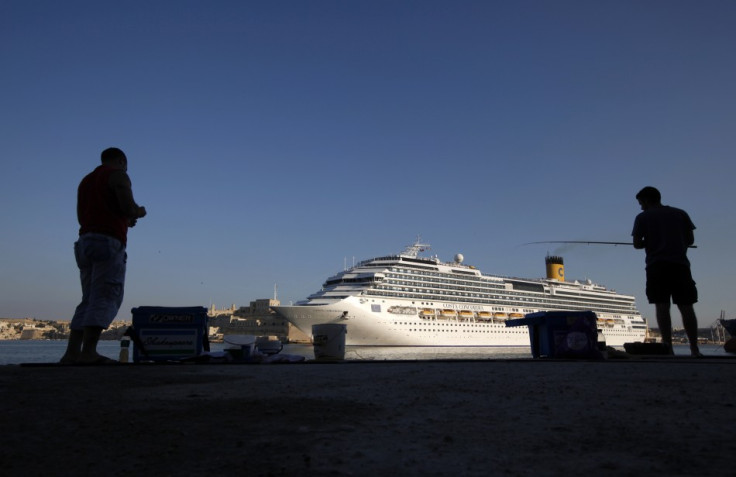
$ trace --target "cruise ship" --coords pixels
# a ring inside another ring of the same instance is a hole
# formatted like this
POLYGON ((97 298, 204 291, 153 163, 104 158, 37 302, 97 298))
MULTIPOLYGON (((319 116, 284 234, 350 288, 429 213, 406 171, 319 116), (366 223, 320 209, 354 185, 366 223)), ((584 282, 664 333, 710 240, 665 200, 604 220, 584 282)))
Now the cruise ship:
POLYGON ((546 256, 546 279, 522 279, 485 274, 473 266, 465 265, 461 254, 457 254, 452 262, 442 262, 436 256, 420 257, 431 248, 418 240, 399 254, 368 259, 327 279, 320 290, 294 305, 273 307, 274 311, 311 337, 314 324, 339 323, 347 325, 346 346, 522 347, 531 345, 527 326, 506 327, 506 320, 520 318, 529 313, 544 311, 594 311, 608 346, 620 347, 629 342, 644 341, 647 333, 647 324, 636 307, 634 297, 617 293, 593 282, 565 281, 563 258, 558 256, 546 256))

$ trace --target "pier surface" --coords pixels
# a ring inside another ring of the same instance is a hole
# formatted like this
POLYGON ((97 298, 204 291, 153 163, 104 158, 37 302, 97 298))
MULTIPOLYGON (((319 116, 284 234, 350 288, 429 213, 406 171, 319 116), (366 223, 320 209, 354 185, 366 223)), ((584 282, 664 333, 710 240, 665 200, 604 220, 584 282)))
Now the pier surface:
POLYGON ((611 475, 733 475, 736 360, 725 358, 692 359, 679 357, 666 359, 611 360, 602 362, 525 360, 459 361, 352 362, 329 364, 229 365, 129 365, 110 367, 38 367, 0 366, 1 427, 0 452, 4 475, 245 475, 254 476, 429 475, 498 476, 611 475))

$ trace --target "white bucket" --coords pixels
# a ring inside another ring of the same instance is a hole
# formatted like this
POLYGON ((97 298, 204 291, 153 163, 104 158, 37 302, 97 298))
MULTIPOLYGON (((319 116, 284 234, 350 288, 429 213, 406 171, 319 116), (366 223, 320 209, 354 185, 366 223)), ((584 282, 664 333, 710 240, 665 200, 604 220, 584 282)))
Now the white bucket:
POLYGON ((280 340, 271 340, 268 336, 259 337, 256 341, 256 350, 262 354, 266 355, 270 355, 277 354, 283 350, 283 346, 280 340))
POLYGON ((253 357, 255 349, 256 340, 256 336, 252 335, 223 335, 223 341, 226 346, 225 351, 230 353, 237 361, 250 361, 253 357))
POLYGON ((312 326, 313 346, 315 359, 320 360, 343 360, 345 353, 345 346, 347 327, 345 324, 319 324, 312 326))

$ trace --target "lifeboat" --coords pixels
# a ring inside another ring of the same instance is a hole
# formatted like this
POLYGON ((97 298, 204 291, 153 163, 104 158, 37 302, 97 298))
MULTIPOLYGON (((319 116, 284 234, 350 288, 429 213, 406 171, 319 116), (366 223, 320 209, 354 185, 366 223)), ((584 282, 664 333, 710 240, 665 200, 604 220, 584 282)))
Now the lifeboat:
POLYGON ((425 318, 434 317, 435 313, 434 309, 428 308, 424 308, 426 309, 422 309, 419 313, 420 317, 425 318))
POLYGON ((461 310, 459 313, 460 318, 461 318, 465 320, 473 320, 475 315, 472 311, 468 310, 461 310))
POLYGON ((492 314, 489 312, 485 311, 481 311, 477 313, 478 319, 482 321, 490 321, 492 318, 492 314))
POLYGON ((502 312, 497 312, 493 314, 495 319, 505 319, 507 318, 507 314, 502 312))
POLYGON ((440 311, 440 315, 443 317, 455 317, 457 316, 457 312, 455 310, 451 309, 443 309, 440 311))
POLYGON ((512 313, 508 316, 511 318, 515 318, 513 319, 519 318, 523 318, 524 316, 523 314, 519 313, 512 313))

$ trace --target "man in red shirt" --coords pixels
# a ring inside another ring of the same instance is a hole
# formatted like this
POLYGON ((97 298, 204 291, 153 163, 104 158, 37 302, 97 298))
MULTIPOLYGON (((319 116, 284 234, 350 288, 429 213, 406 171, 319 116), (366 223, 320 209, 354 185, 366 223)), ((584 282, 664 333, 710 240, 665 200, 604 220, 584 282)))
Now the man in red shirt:
POLYGON ((137 205, 133 198, 131 182, 127 174, 127 159, 123 151, 117 148, 108 148, 101 153, 101 165, 84 177, 78 188, 77 213, 80 226, 79 239, 75 244, 75 258, 80 271, 82 290, 82 300, 76 309, 70 325, 71 330, 66 351, 60 362, 64 364, 108 364, 115 361, 98 354, 96 347, 103 329, 107 329, 115 317, 123 301, 126 261, 127 230, 136 224, 137 219, 146 216, 145 208, 137 205))

